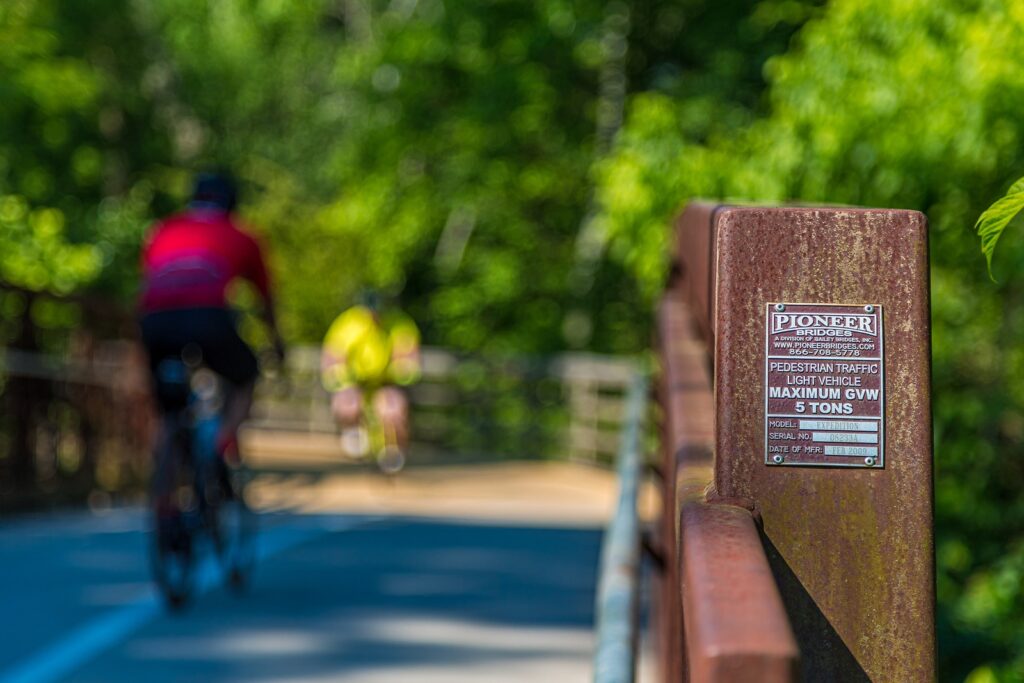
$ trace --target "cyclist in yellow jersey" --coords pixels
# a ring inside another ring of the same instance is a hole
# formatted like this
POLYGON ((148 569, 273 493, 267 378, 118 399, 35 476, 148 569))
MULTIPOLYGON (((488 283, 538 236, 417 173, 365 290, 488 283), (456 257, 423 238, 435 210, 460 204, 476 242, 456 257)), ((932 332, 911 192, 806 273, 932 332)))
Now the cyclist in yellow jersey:
POLYGON ((334 320, 324 337, 321 360, 321 374, 323 385, 331 395, 331 410, 342 431, 341 440, 343 449, 351 456, 360 457, 367 455, 370 449, 370 441, 364 427, 366 406, 372 409, 385 434, 385 449, 396 448, 403 454, 408 446, 408 401, 401 387, 411 384, 419 378, 420 370, 419 344, 421 335, 414 322, 406 315, 397 311, 379 312, 376 297, 366 294, 363 302, 346 310, 334 320))

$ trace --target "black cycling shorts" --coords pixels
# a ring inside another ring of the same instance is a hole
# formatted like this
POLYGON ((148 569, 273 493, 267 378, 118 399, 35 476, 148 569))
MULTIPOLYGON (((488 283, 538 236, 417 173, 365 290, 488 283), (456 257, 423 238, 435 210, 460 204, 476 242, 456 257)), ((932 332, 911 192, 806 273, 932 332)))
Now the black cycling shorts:
POLYGON ((238 334, 232 312, 224 308, 193 308, 161 311, 144 315, 140 322, 143 342, 149 355, 150 368, 155 382, 158 365, 165 359, 181 359, 184 349, 192 344, 201 351, 203 364, 235 386, 245 385, 255 380, 259 373, 258 362, 253 352, 238 334))

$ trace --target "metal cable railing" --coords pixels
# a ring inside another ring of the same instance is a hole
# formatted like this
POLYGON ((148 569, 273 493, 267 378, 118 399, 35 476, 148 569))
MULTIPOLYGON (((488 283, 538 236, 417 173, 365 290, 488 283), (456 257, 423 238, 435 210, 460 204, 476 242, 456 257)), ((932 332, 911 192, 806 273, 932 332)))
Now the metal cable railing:
MULTIPOLYGON (((634 365, 629 359, 577 353, 542 356, 507 356, 457 353, 450 350, 430 347, 422 349, 422 380, 409 388, 413 460, 423 463, 439 457, 463 457, 473 459, 514 458, 567 459, 579 462, 613 463, 625 412, 625 396, 634 374, 634 365)), ((289 350, 287 371, 261 384, 248 428, 264 435, 288 433, 294 442, 336 433, 328 396, 319 381, 319 347, 294 347, 289 350)))
POLYGON ((602 550, 596 607, 597 646, 594 659, 594 683, 631 683, 635 676, 637 655, 638 593, 641 545, 637 501, 642 468, 642 440, 647 404, 648 382, 647 376, 638 371, 627 393, 625 418, 621 435, 617 466, 620 487, 617 507, 605 535, 602 550))

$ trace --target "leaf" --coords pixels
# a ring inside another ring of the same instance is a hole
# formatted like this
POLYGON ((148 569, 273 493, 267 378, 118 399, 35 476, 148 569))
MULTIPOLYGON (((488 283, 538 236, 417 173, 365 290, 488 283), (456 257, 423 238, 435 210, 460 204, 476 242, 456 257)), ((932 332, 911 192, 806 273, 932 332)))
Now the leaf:
POLYGON ((981 251, 986 257, 990 279, 996 280, 992 274, 992 261, 997 242, 1009 224, 1024 208, 1024 178, 1020 178, 1012 185, 1004 196, 991 205, 987 210, 982 213, 975 225, 975 229, 981 241, 981 251))

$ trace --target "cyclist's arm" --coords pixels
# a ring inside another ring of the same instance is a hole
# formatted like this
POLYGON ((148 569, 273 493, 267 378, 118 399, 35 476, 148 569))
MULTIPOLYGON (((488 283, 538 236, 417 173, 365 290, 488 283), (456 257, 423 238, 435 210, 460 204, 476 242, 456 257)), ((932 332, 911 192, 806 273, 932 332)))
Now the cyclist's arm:
POLYGON ((253 283, 263 300, 261 315, 270 332, 275 349, 279 359, 284 359, 284 343, 278 325, 273 295, 271 291, 270 279, 263 252, 258 241, 250 235, 246 235, 249 243, 248 258, 245 267, 244 276, 253 283))
POLYGON ((265 300, 265 306, 263 310, 263 317, 265 322, 271 333, 273 343, 275 352, 279 361, 283 360, 285 355, 285 345, 278 326, 273 300, 269 298, 265 300))
POLYGON ((322 350, 320 367, 321 373, 321 382, 325 389, 331 392, 337 391, 349 384, 350 380, 347 365, 347 360, 344 354, 339 356, 333 351, 325 346, 322 350))
POLYGON ((393 323, 391 334, 391 357, 389 367, 389 371, 392 381, 400 385, 407 385, 415 382, 419 379, 421 372, 420 333, 414 322, 403 314, 399 314, 393 323))
POLYGON ((345 325, 343 317, 339 316, 332 324, 324 338, 322 344, 320 370, 321 368, 321 380, 324 388, 331 392, 338 391, 351 381, 348 370, 347 346, 342 338, 345 325))

